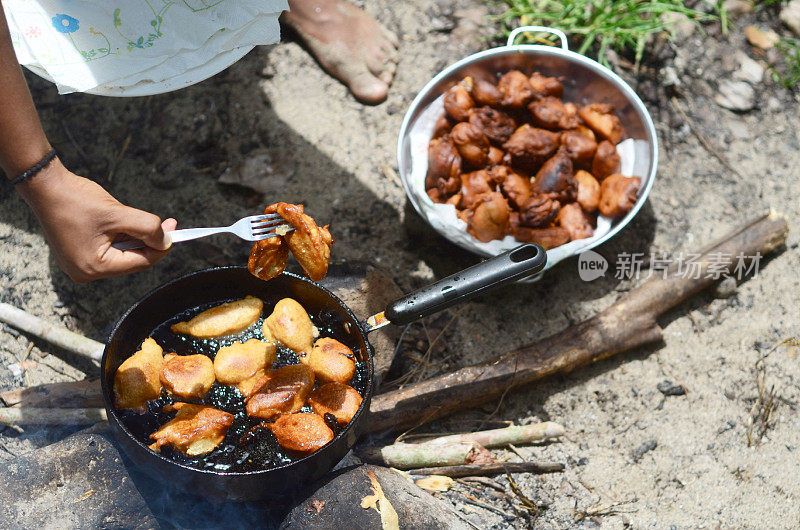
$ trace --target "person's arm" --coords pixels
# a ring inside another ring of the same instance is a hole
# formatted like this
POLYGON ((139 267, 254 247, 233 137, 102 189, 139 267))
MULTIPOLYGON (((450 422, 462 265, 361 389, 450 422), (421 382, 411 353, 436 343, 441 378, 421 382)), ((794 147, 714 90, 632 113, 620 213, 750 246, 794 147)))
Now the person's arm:
MULTIPOLYGON (((174 230, 176 223, 174 219, 168 219, 163 222, 155 215, 122 205, 98 184, 69 172, 56 157, 40 172, 15 187, 34 212, 61 267, 75 282, 84 282, 146 269, 165 255, 170 243, 166 231, 174 230), (122 252, 110 246, 120 233, 143 240, 150 247, 140 250, 122 252)), ((0 2, 0 125, 0 166, 8 179, 12 179, 38 163, 52 149, 42 127, 12 45, 3 7, 0 2)))

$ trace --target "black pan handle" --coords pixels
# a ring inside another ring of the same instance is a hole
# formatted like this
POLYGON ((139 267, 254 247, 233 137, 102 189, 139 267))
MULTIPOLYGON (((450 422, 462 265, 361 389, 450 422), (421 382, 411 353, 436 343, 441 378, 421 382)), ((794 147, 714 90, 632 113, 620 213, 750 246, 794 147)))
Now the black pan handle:
POLYGON ((391 323, 403 325, 475 297, 491 289, 531 275, 541 271, 547 262, 546 251, 537 244, 528 243, 475 265, 407 295, 391 303, 385 310, 385 315, 391 323))

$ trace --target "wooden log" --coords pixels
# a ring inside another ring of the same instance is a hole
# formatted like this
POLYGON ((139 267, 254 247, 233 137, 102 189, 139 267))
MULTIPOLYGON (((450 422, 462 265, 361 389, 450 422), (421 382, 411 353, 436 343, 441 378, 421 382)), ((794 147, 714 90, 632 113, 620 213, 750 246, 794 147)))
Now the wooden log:
POLYGON ((58 409, 52 408, 29 408, 7 407, 0 409, 0 425, 91 425, 107 419, 105 408, 58 409))
POLYGON ((102 408, 104 404, 99 380, 94 379, 86 379, 81 381, 52 383, 16 389, 0 393, 0 399, 7 406, 23 407, 62 408, 102 408))
POLYGON ((99 362, 103 356, 104 345, 61 326, 49 323, 20 309, 5 303, 0 303, 0 320, 14 327, 73 353, 87 357, 99 362))
POLYGON ((534 462, 516 462, 511 463, 470 464, 462 465, 424 468, 416 469, 409 471, 410 474, 417 475, 439 475, 455 478, 471 476, 487 476, 508 473, 543 473, 558 472, 564 470, 564 465, 560 463, 534 462))
POLYGON ((430 421, 498 398, 511 387, 527 384, 557 373, 564 373, 624 351, 662 341, 662 331, 657 322, 659 316, 716 281, 708 272, 710 263, 719 264, 714 255, 731 256, 731 263, 725 268, 730 275, 734 272, 739 254, 748 266, 753 258, 758 259, 784 245, 788 231, 788 224, 783 216, 771 212, 746 224, 703 250, 695 261, 699 268, 699 275, 681 274, 677 263, 673 263, 664 276, 651 279, 625 295, 597 316, 532 344, 484 362, 456 370, 373 398, 365 427, 365 432, 378 433, 415 427, 430 421))
POLYGON ((554 422, 545 422, 529 425, 512 425, 504 428, 487 430, 461 434, 443 436, 425 440, 420 444, 449 444, 459 442, 474 442, 486 448, 501 447, 510 444, 525 444, 544 441, 563 436, 565 432, 564 427, 554 422))
POLYGON ((421 468, 433 466, 448 466, 493 460, 487 450, 474 442, 468 441, 450 442, 452 443, 430 444, 418 444, 400 443, 379 447, 370 447, 358 453, 359 457, 368 462, 406 470, 406 469, 421 468))

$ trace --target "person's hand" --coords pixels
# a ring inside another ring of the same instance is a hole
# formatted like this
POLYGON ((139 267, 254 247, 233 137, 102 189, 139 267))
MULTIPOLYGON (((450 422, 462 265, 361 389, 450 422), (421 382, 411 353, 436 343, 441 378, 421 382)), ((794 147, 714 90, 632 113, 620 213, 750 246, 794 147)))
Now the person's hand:
POLYGON ((147 269, 164 256, 172 244, 167 232, 175 229, 177 222, 172 218, 162 222, 158 216, 123 205, 100 186, 94 182, 69 172, 56 158, 51 164, 29 180, 16 187, 31 207, 38 218, 48 242, 60 266, 71 279, 79 283, 120 275, 147 269), (118 239, 138 238, 147 244, 149 248, 121 251, 110 246, 118 239))

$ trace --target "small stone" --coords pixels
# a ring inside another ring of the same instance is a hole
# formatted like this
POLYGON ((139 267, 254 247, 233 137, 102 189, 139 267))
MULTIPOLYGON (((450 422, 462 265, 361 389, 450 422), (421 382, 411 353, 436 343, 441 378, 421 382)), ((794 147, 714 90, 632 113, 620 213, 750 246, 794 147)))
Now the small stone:
POLYGON ((736 52, 736 60, 739 68, 733 73, 733 78, 753 84, 758 84, 762 82, 764 73, 764 68, 756 61, 740 50, 736 52))
POLYGON ((683 13, 671 12, 663 14, 662 18, 664 22, 671 30, 673 37, 678 43, 682 43, 689 39, 694 32, 697 26, 695 22, 691 20, 683 13))
POLYGON ((656 440, 652 439, 645 442, 638 447, 632 451, 632 457, 634 462, 638 462, 642 457, 645 454, 655 449, 658 444, 656 440))
POLYGON ((589 459, 586 457, 582 457, 577 461, 577 465, 579 466, 583 466, 588 464, 589 463, 589 459))
POLYGON ((674 383, 668 380, 664 380, 657 385, 657 389, 666 396, 674 396, 685 395, 686 389, 682 385, 674 383))
POLYGON ((792 0, 782 7, 779 18, 784 25, 797 35, 800 36, 800 0, 792 0))
POLYGON ((729 17, 738 17, 743 14, 753 12, 754 7, 752 2, 745 0, 725 0, 723 3, 723 8, 729 17))
POLYGON ((756 95, 752 86, 744 81, 737 81, 725 79, 719 83, 718 92, 713 99, 717 104, 725 108, 738 112, 745 112, 753 109, 756 105, 756 95))
POLYGON ((680 87, 681 83, 679 77, 675 68, 671 66, 666 66, 661 70, 662 78, 662 82, 665 87, 680 87))
POLYGON ((765 50, 772 48, 779 40, 781 38, 774 31, 770 30, 765 32, 754 26, 747 26, 744 31, 746 38, 752 45, 765 50))
POLYGON ((714 287, 713 293, 715 298, 729 298, 736 295, 738 288, 736 279, 730 276, 725 278, 719 283, 714 287))

